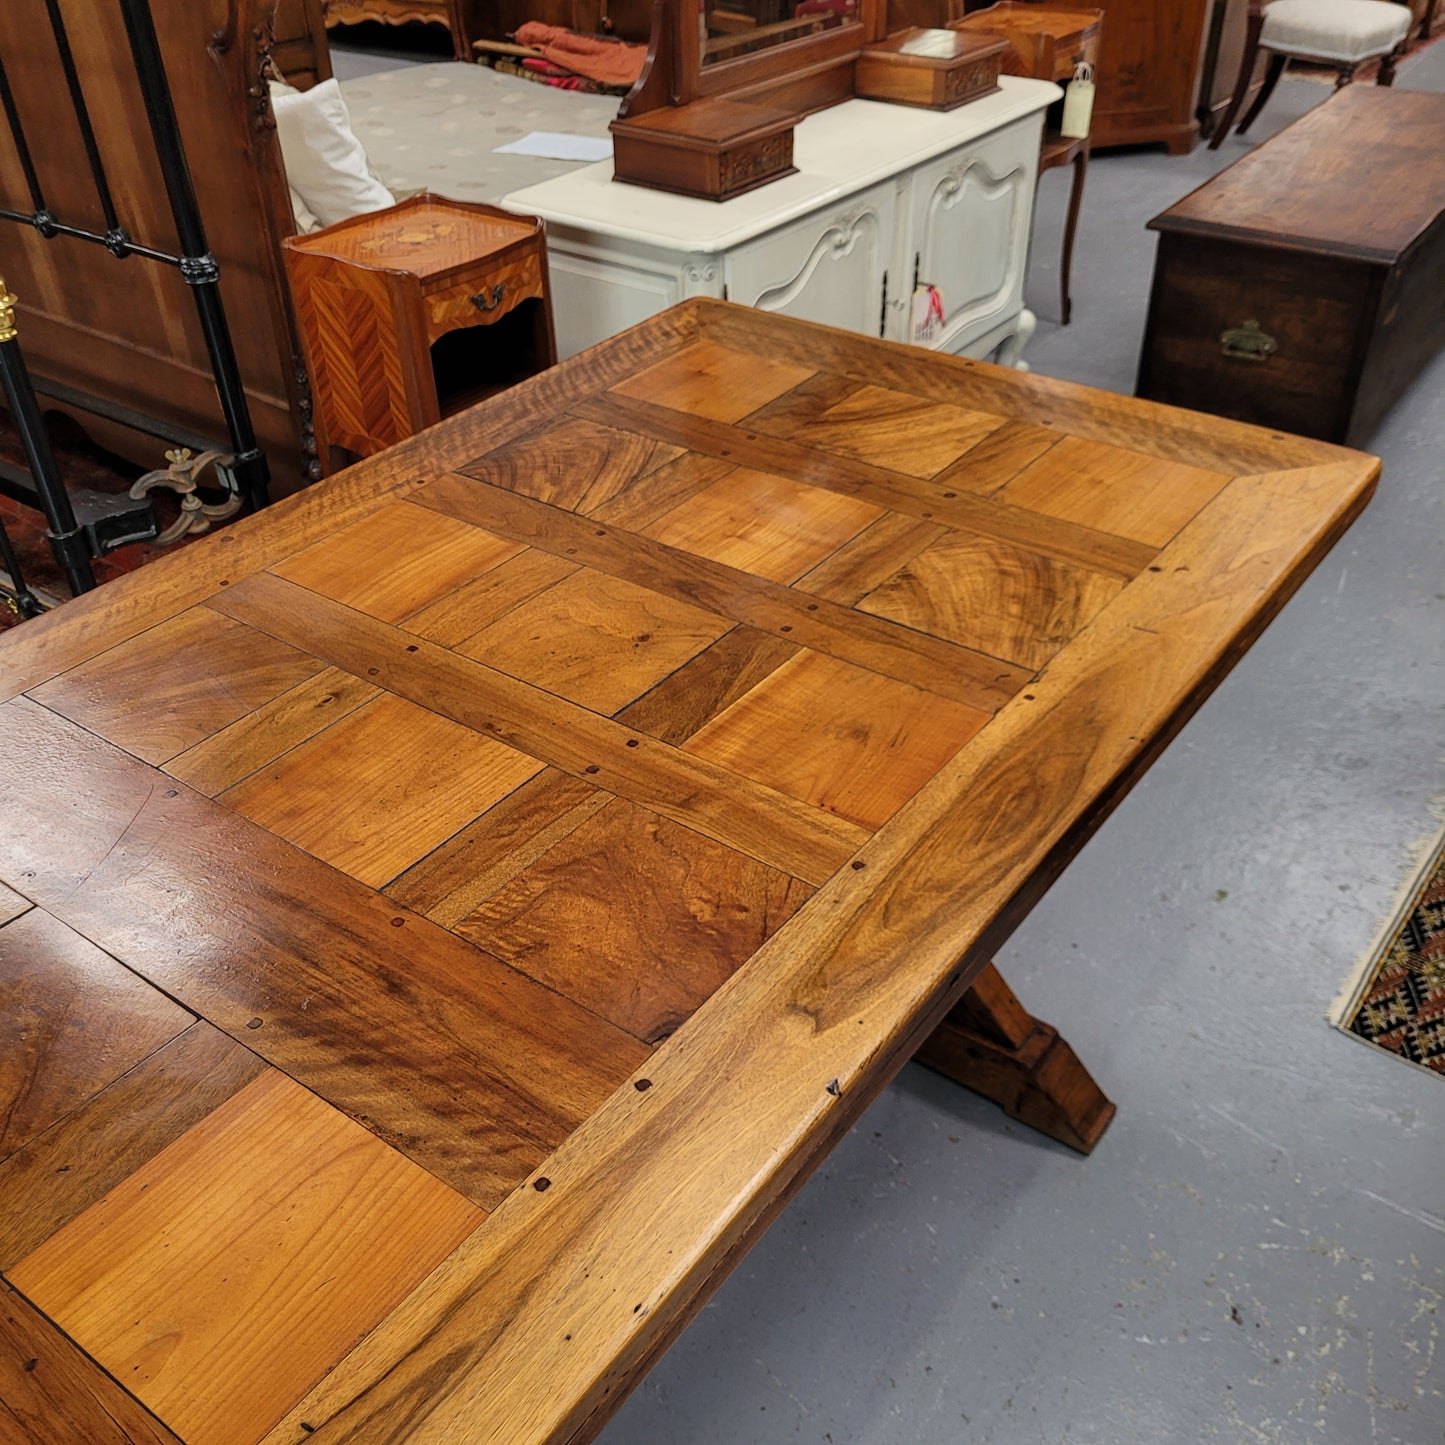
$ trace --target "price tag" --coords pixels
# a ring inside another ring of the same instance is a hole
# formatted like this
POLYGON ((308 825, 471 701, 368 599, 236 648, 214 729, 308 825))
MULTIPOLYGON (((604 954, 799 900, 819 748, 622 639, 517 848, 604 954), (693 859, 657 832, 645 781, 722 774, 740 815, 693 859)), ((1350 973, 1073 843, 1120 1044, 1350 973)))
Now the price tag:
POLYGON ((911 313, 913 339, 915 343, 930 343, 940 334, 945 318, 945 313, 941 293, 935 285, 920 283, 914 288, 911 313))
POLYGON ((1095 91, 1092 66, 1082 62, 1075 66, 1073 77, 1066 86, 1060 132, 1062 136, 1072 139, 1082 139, 1089 135, 1095 91))

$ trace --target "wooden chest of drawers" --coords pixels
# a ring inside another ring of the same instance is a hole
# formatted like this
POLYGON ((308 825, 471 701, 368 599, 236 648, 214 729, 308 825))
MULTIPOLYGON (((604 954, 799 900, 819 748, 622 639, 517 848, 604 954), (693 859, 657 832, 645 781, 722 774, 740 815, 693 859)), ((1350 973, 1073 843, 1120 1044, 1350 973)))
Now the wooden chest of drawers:
POLYGON ((1149 223, 1160 241, 1137 390, 1140 396, 1351 445, 1362 443, 1445 337, 1445 96, 1360 86, 1347 88, 1149 223))

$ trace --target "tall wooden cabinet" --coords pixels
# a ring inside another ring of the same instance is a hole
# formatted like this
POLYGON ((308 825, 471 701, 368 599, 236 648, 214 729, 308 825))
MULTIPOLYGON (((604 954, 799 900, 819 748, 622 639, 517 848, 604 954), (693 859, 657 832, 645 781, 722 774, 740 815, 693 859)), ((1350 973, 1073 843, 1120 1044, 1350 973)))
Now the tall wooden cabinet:
MULTIPOLYGON (((1216 0, 1087 0, 1087 5, 1103 9, 1104 17, 1091 138, 1093 148, 1163 142, 1173 154, 1186 154, 1199 139, 1201 80, 1213 39, 1233 46, 1233 67, 1223 57, 1214 70, 1226 92, 1233 81, 1247 0, 1223 0, 1219 16, 1215 16, 1216 0)), ((984 7, 985 0, 966 0, 969 13, 984 7)), ((1206 98, 1205 111, 1223 104, 1215 96, 1206 98)), ((935 0, 946 7, 957 0, 935 0)))
POLYGON ((1173 155, 1188 153, 1198 138, 1197 100, 1212 7, 1210 0, 1090 0, 1105 10, 1092 134, 1094 148, 1163 141, 1173 155))

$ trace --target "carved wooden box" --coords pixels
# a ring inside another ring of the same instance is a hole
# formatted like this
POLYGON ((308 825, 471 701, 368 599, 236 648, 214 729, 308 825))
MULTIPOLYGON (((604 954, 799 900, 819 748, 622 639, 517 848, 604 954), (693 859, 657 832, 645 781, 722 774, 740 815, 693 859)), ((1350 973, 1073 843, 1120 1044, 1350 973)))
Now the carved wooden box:
POLYGON ((793 129, 796 117, 792 113, 720 99, 694 101, 685 107, 656 109, 637 118, 612 121, 615 179, 707 199, 724 200, 793 172, 793 129))
POLYGON ((961 33, 953 30, 913 28, 896 33, 879 44, 861 50, 855 71, 855 92, 861 98, 947 111, 999 89, 998 77, 1008 43, 992 36, 961 33))

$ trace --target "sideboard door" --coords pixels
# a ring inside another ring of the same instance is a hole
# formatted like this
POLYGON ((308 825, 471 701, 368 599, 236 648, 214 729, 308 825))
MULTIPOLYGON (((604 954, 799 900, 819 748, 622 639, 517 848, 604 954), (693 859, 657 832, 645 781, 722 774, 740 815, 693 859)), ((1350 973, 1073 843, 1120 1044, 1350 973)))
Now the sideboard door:
POLYGON ((956 353, 1021 311, 1041 137, 1041 117, 1034 116, 963 149, 929 162, 913 172, 910 192, 907 258, 909 291, 916 271, 919 283, 937 286, 943 302, 944 324, 925 344, 956 353))
MULTIPOLYGON (((897 182, 887 181, 792 222, 727 254, 727 298, 740 303, 873 336, 882 334, 885 275, 896 254, 897 182)), ((890 297, 902 296, 910 280, 890 274, 887 284, 890 297)))

